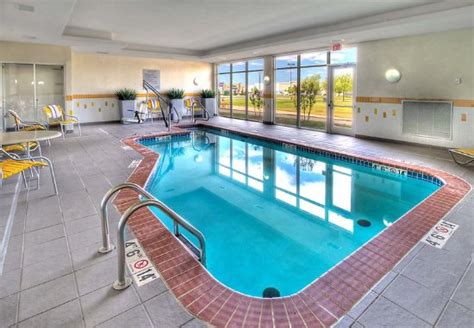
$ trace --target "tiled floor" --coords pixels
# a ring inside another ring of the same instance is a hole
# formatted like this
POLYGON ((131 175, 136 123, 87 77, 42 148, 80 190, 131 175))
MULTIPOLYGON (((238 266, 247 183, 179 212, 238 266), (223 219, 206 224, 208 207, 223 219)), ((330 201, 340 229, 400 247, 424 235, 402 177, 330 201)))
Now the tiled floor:
MULTIPOLYGON (((116 276, 116 252, 98 256, 97 251, 100 244, 100 222, 97 214, 99 203, 104 193, 112 186, 124 181, 133 170, 128 168, 132 160, 141 158, 134 150, 123 149, 119 139, 130 135, 152 133, 163 129, 159 123, 140 125, 103 124, 83 127, 83 137, 69 136, 66 141, 54 140, 51 147, 44 147, 44 153, 54 161, 61 196, 52 196, 52 185, 44 169, 42 189, 16 193, 17 179, 10 179, 0 191, 0 236, 4 236, 4 230, 10 231, 7 251, 0 280, 0 327, 90 327, 94 326, 109 327, 197 327, 203 325, 184 310, 159 279, 139 289, 135 286, 122 292, 112 290, 111 285, 116 276), (13 197, 18 197, 16 213, 10 227, 8 219, 13 197)), ((357 305, 337 324, 342 327, 376 327, 381 326, 420 327, 438 326, 443 327, 470 327, 474 321, 474 270, 471 265, 474 246, 474 197, 472 192, 446 219, 458 223, 460 227, 442 250, 419 244, 357 305)), ((262 131, 269 136, 287 133, 289 139, 303 140, 316 145, 320 142, 339 150, 349 150, 374 156, 385 157, 446 170, 474 183, 474 169, 462 168, 453 164, 444 150, 363 140, 348 137, 224 119, 214 119, 219 123, 244 127, 250 131, 262 131)), ((111 207, 110 212, 111 221, 116 223, 119 217, 111 207)))

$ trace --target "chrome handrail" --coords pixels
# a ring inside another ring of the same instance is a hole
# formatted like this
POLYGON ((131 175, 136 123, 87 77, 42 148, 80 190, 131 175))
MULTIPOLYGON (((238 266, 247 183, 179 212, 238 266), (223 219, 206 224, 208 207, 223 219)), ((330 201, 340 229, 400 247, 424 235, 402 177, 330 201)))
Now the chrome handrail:
POLYGON ((197 104, 205 114, 205 118, 203 118, 200 120, 208 121, 210 117, 209 113, 202 104, 197 101, 193 100, 192 103, 191 107, 192 113, 192 122, 196 124, 197 118, 194 117, 194 113, 195 111, 194 109, 197 104))
POLYGON ((125 243, 124 236, 126 223, 133 214, 133 213, 142 208, 150 206, 158 208, 172 218, 174 225, 175 235, 179 237, 179 225, 181 225, 198 239, 200 246, 200 253, 199 260, 205 267, 206 263, 205 242, 204 237, 200 231, 195 228, 189 223, 175 212, 160 201, 156 199, 146 199, 148 200, 143 200, 136 203, 125 211, 119 222, 117 238, 118 242, 118 279, 113 284, 113 288, 117 290, 122 290, 131 285, 131 279, 125 276, 125 243))
POLYGON ((131 189, 135 191, 141 195, 146 197, 150 199, 155 199, 152 195, 138 185, 133 183, 126 182, 118 185, 109 190, 104 196, 101 202, 101 214, 102 236, 102 243, 103 245, 99 248, 98 252, 103 254, 108 253, 114 249, 114 246, 111 244, 110 239, 108 219, 108 215, 107 206, 108 202, 113 195, 119 191, 126 188, 131 189))
POLYGON ((146 91, 146 101, 148 101, 148 91, 150 90, 156 95, 160 102, 160 107, 162 111, 161 104, 161 102, 164 102, 168 107, 168 114, 167 112, 168 117, 166 118, 163 112, 162 110, 163 117, 165 124, 169 131, 171 131, 171 124, 172 120, 171 118, 173 109, 178 118, 176 122, 174 123, 179 123, 179 114, 177 110, 168 99, 165 98, 155 87, 145 80, 143 80, 143 87, 146 91))

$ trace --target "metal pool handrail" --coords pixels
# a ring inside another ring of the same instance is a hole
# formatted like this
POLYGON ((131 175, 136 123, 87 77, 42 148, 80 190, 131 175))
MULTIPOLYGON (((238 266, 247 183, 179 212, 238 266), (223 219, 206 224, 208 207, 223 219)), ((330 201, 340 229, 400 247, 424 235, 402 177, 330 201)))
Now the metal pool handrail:
POLYGON ((125 276, 125 243, 124 236, 126 223, 133 214, 133 213, 142 208, 150 206, 158 208, 172 218, 174 225, 174 232, 175 236, 179 236, 179 225, 181 225, 198 239, 200 246, 200 251, 199 259, 204 266, 206 265, 205 240, 201 232, 194 227, 170 208, 160 201, 154 198, 152 199, 143 200, 136 203, 127 209, 122 216, 119 222, 117 239, 118 241, 118 278, 113 285, 113 289, 120 290, 127 288, 131 283, 131 279, 126 277, 125 276))
POLYGON ((153 196, 138 185, 133 183, 126 182, 118 185, 109 190, 104 196, 101 202, 101 214, 102 236, 102 243, 103 245, 99 248, 98 252, 103 254, 108 253, 114 249, 114 247, 110 241, 108 218, 107 204, 111 197, 119 191, 126 188, 131 189, 135 191, 139 194, 149 199, 155 199, 153 196))

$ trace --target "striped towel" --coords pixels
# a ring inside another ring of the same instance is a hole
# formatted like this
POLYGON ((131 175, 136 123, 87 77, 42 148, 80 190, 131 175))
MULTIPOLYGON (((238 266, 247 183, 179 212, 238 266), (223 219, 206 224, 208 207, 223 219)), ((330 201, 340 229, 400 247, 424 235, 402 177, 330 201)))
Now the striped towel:
POLYGON ((48 105, 48 107, 50 110, 51 114, 51 118, 54 119, 61 119, 63 115, 62 112, 61 108, 57 105, 48 105))

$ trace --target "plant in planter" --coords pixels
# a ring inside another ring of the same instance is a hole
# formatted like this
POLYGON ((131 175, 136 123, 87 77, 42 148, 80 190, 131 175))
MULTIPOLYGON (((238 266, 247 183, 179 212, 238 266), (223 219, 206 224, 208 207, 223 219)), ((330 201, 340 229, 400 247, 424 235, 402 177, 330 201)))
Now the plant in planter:
MULTIPOLYGON (((182 89, 180 89, 173 88, 169 90, 167 95, 170 100, 173 107, 175 107, 175 108, 178 113, 179 119, 181 120, 184 114, 185 116, 186 112, 186 108, 185 110, 183 99, 184 99, 185 91, 182 89)), ((176 114, 173 110, 173 116, 176 114)), ((173 119, 177 119, 174 116, 173 119)))
POLYGON ((206 110, 209 114, 210 118, 216 115, 216 102, 215 93, 213 90, 205 89, 201 91, 201 94, 202 102, 206 110))
POLYGON ((124 88, 116 90, 115 94, 119 101, 119 107, 121 111, 122 117, 122 123, 129 121, 134 120, 135 114, 136 109, 135 102, 137 95, 136 90, 127 88, 124 88))

